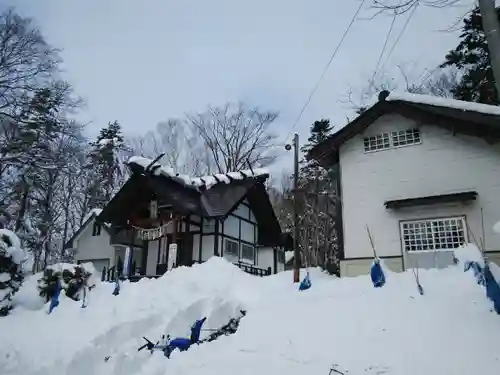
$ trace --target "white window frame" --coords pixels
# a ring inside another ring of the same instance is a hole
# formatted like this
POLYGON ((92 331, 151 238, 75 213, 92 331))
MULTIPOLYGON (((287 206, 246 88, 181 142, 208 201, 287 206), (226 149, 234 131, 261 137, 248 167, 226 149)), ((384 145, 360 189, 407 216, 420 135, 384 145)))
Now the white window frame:
POLYGON ((450 251, 468 242, 467 224, 465 216, 453 216, 448 217, 429 219, 406 220, 400 222, 400 229, 401 245, 405 253, 418 253, 440 251, 450 251), (446 234, 452 232, 451 240, 446 234), (457 236, 453 235, 456 231, 457 236), (463 239, 460 244, 460 239, 463 239))
POLYGON ((388 131, 383 133, 381 133, 371 136, 365 137, 363 140, 365 152, 369 153, 370 152, 374 152, 384 150, 391 148, 391 135, 388 131), (381 145, 381 147, 378 146, 381 145))
POLYGON ((415 127, 413 128, 397 131, 385 132, 369 136, 363 138, 364 152, 369 153, 403 147, 421 144, 422 142, 420 128, 415 127), (403 141, 404 139, 405 144, 399 144, 403 141), (382 147, 378 147, 381 143, 382 147))
POLYGON ((240 245, 240 252, 241 256, 240 259, 245 261, 249 261, 253 263, 255 259, 255 246, 251 245, 252 244, 244 243, 242 242, 240 245), (243 254, 244 254, 243 249, 244 245, 245 246, 252 249, 252 257, 250 258, 244 257, 243 254))
POLYGON ((421 136, 419 128, 413 128, 409 129, 391 132, 391 143, 394 148, 404 147, 414 145, 421 144, 421 136))
POLYGON ((234 239, 225 238, 224 241, 224 256, 236 258, 239 258, 239 241, 233 240, 234 239), (236 254, 235 254, 228 252, 228 243, 231 243, 236 245, 236 254))

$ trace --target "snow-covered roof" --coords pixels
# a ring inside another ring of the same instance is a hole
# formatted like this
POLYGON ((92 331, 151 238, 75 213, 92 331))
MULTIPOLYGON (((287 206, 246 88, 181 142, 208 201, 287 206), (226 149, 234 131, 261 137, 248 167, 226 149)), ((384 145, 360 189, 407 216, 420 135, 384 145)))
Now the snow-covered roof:
POLYGON ((99 216, 103 209, 95 208, 91 210, 90 211, 84 218, 82 222, 84 223, 92 217, 96 217, 99 216))
POLYGON ((308 160, 314 159, 324 166, 328 166, 337 159, 339 146, 357 134, 361 133, 377 119, 386 113, 395 112, 408 117, 418 117, 426 121, 433 117, 447 119, 446 122, 435 121, 433 125, 444 126, 448 123, 454 125, 454 131, 478 137, 483 137, 495 141, 500 139, 500 106, 489 105, 433 96, 417 94, 392 92, 384 90, 377 95, 376 99, 372 100, 369 107, 357 117, 332 135, 326 140, 312 148, 307 155, 308 160))
POLYGON ((145 169, 149 166, 153 174, 157 176, 161 175, 175 180, 185 185, 186 186, 198 189, 209 189, 215 185, 221 183, 229 184, 235 180, 243 180, 249 178, 266 177, 270 174, 266 169, 260 168, 230 172, 223 174, 216 174, 198 177, 193 177, 177 173, 172 168, 155 163, 151 166, 153 160, 139 156, 133 156, 129 158, 127 165, 135 164, 145 169))
POLYGON ((481 113, 500 116, 500 106, 496 106, 464 101, 447 98, 426 95, 406 93, 391 92, 385 100, 390 101, 403 101, 434 106, 450 108, 481 113))

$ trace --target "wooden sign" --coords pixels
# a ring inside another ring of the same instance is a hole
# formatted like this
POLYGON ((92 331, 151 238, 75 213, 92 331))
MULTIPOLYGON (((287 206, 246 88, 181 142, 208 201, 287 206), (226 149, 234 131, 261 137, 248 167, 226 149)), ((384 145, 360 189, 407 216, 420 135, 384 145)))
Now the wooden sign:
POLYGON ((177 244, 175 243, 173 243, 169 245, 168 258, 167 269, 170 270, 175 267, 175 265, 177 257, 177 244))

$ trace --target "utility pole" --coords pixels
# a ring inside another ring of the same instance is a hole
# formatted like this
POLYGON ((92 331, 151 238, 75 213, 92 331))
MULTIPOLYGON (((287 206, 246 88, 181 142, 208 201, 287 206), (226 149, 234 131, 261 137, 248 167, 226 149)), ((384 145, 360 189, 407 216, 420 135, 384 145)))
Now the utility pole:
POLYGON ((294 271, 293 275, 294 279, 294 283, 300 282, 300 269, 301 263, 299 247, 299 222, 298 191, 299 169, 299 137, 298 133, 294 133, 293 143, 294 151, 294 168, 293 191, 293 211, 294 233, 293 239, 294 247, 294 271))
POLYGON ((495 0, 478 0, 478 3, 482 18, 483 29, 486 37, 487 45, 489 50, 490 60, 495 81, 495 85, 497 92, 497 97, 500 102, 500 25, 497 14, 495 0))

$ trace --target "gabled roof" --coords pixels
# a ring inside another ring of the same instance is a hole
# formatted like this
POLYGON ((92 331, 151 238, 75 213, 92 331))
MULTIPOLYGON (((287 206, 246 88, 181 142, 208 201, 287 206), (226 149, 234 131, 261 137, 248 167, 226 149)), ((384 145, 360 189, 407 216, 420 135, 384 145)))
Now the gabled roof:
POLYGON ((166 204, 171 205, 174 210, 183 215, 197 215, 208 218, 223 218, 231 212, 247 197, 249 203, 259 225, 259 242, 268 243, 275 243, 281 235, 281 229, 272 206, 264 184, 269 175, 264 169, 247 170, 201 177, 192 177, 176 174, 170 169, 148 159, 140 157, 131 157, 127 163, 132 171, 132 176, 108 204, 99 216, 100 221, 111 223, 118 226, 126 225, 127 220, 144 207, 144 203, 154 198, 166 204))
MULTIPOLYGON (((72 244, 75 239, 81 234, 92 221, 94 219, 98 217, 102 211, 101 209, 92 209, 84 218, 83 223, 80 227, 71 237, 64 245, 64 249, 72 248, 72 244)), ((101 227, 109 234, 110 234, 109 229, 105 224, 101 227)))
POLYGON ((338 162, 338 150, 340 145, 362 132, 383 115, 391 113, 396 113, 408 118, 420 120, 426 123, 443 127, 453 131, 483 138, 492 143, 500 141, 500 107, 426 95, 389 93, 388 91, 382 91, 378 96, 378 101, 353 120, 323 142, 314 147, 307 155, 307 159, 316 159, 324 166, 329 166, 338 162))

